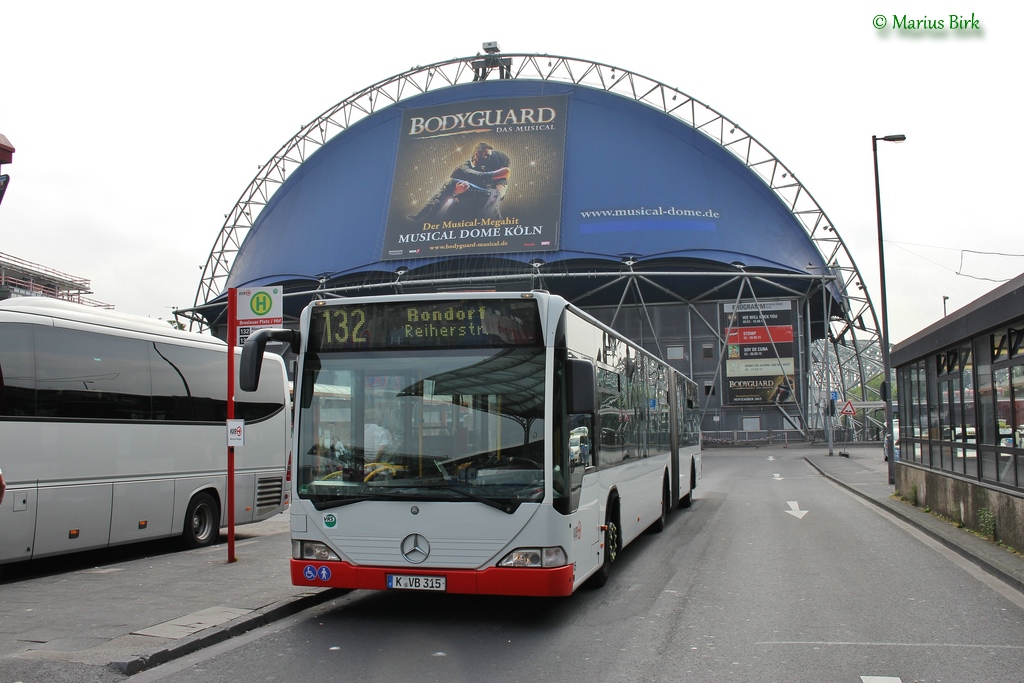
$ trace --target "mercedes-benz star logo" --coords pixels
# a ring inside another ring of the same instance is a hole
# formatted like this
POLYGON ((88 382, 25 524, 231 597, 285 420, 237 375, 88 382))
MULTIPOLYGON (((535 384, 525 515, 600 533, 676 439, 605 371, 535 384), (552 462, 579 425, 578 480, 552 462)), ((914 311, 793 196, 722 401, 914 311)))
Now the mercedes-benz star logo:
POLYGON ((430 545, 426 538, 419 534, 414 533, 407 536, 401 541, 401 551, 404 558, 411 563, 416 564, 424 562, 428 557, 430 550, 430 545))

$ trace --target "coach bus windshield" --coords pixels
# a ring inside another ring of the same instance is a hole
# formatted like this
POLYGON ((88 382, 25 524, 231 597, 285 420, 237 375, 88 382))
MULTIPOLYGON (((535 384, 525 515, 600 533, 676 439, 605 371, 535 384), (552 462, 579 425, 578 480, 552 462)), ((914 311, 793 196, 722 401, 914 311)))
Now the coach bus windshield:
POLYGON ((543 445, 544 353, 541 347, 385 351, 352 351, 306 354, 298 419, 298 494, 322 508, 369 500, 480 501, 511 513, 523 502, 542 500, 545 488, 543 445))

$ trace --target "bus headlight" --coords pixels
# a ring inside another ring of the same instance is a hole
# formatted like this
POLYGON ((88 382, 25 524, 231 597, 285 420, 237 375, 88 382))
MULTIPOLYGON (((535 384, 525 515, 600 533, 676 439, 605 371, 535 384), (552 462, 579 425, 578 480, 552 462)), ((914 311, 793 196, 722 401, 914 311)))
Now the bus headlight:
POLYGON ((292 555, 294 559, 299 559, 321 561, 340 561, 341 558, 326 545, 324 543, 308 541, 292 540, 292 555))
POLYGON ((519 548, 511 552, 499 561, 497 566, 502 567, 530 568, 539 567, 559 567, 567 564, 567 557, 563 547, 547 547, 543 548, 519 548))

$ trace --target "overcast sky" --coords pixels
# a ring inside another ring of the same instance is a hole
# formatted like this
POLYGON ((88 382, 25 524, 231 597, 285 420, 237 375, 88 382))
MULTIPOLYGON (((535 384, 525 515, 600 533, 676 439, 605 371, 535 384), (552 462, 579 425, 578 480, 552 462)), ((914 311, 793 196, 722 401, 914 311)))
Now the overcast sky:
POLYGON ((16 149, 13 163, 2 168, 12 179, 0 210, 0 252, 91 280, 94 299, 116 305, 117 310, 162 319, 194 303, 202 270, 227 215, 262 165, 305 124, 357 90, 416 66, 477 53, 483 41, 498 41, 505 52, 546 53, 611 64, 675 87, 737 122, 793 171, 836 226, 879 306, 878 255, 871 136, 903 133, 906 144, 880 144, 879 152, 891 340, 898 342, 943 317, 943 295, 950 313, 1024 270, 1020 200, 1024 146, 1016 129, 1021 100, 1023 5, 1006 1, 750 2, 709 3, 603 2, 426 3, 395 0, 388 2, 149 2, 0 0, 0 130, 16 149), (943 29, 893 30, 894 18, 943 20, 943 29), (951 30, 950 14, 968 24, 972 14, 979 28, 951 30))

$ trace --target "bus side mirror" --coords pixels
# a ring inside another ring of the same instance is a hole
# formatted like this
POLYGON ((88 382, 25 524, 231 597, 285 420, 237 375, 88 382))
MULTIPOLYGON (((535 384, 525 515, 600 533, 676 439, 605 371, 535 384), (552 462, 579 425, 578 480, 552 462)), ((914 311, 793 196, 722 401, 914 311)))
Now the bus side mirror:
POLYGON ((592 414, 596 412, 596 377, 593 362, 581 359, 569 359, 567 367, 568 403, 568 414, 592 414))
POLYGON ((239 377, 239 385, 241 390, 247 392, 256 391, 258 387, 263 357, 267 343, 272 340, 289 343, 294 354, 298 351, 300 343, 300 335, 298 331, 283 329, 261 329, 249 336, 243 346, 241 355, 239 377))

